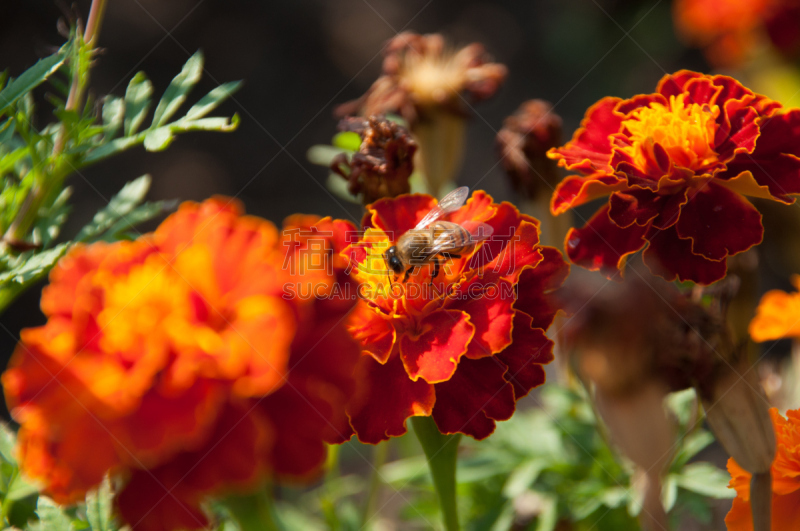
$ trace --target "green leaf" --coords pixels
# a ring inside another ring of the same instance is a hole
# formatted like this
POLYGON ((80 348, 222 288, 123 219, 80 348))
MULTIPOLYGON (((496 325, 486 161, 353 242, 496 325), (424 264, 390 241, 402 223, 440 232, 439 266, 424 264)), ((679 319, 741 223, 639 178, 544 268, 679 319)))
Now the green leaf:
POLYGON ((68 247, 68 243, 63 243, 53 248, 42 251, 33 255, 18 266, 6 272, 0 274, 0 284, 12 283, 25 284, 36 280, 48 272, 63 255, 66 251, 68 247))
POLYGON ((242 81, 236 81, 223 84, 215 88, 189 109, 185 117, 187 120, 195 120, 203 117, 220 105, 225 100, 238 90, 242 86, 242 81))
POLYGON ((539 474, 548 465, 543 459, 532 459, 523 463, 512 471, 507 480, 503 488, 503 495, 509 498, 514 498, 519 495, 532 486, 539 474))
POLYGON ((120 128, 123 124, 125 113, 125 105, 123 99, 112 96, 106 96, 104 100, 102 112, 104 127, 104 134, 106 139, 111 139, 115 137, 120 128))
POLYGON ((672 468, 678 471, 694 456, 714 441, 714 437, 709 431, 701 430, 695 433, 692 433, 686 436, 675 458, 672 468))
POLYGON ((359 150, 362 142, 359 134, 351 131, 346 131, 344 132, 340 132, 335 135, 333 139, 333 146, 339 148, 354 152, 359 150))
POLYGON ((161 127, 150 131, 144 138, 144 146, 147 151, 155 152, 164 150, 171 144, 174 139, 174 137, 171 132, 170 127, 161 127))
POLYGON ((683 470, 681 474, 676 476, 676 482, 678 486, 693 492, 709 497, 721 499, 729 499, 734 498, 736 494, 734 490, 727 487, 730 477, 726 472, 707 462, 698 462, 687 465, 683 470))
POLYGON ((198 50, 184 65, 181 72, 173 79, 160 101, 156 109, 151 127, 159 127, 165 123, 177 110, 185 100, 188 94, 200 79, 203 69, 204 60, 202 52, 198 50))
POLYGON ((71 187, 65 187, 50 207, 46 209, 40 209, 38 218, 33 228, 33 241, 42 245, 43 248, 47 248, 59 235, 61 227, 66 220, 71 208, 68 202, 72 192, 71 187))
POLYGON ((62 508, 51 499, 45 496, 40 496, 38 500, 36 511, 40 521, 30 525, 30 529, 34 531, 72 531, 71 518, 65 514, 62 508))
POLYGON ((334 158, 342 153, 346 153, 347 151, 341 148, 325 145, 314 145, 308 149, 306 156, 309 161, 313 164, 328 167, 330 166, 334 158))
POLYGON ((668 512, 673 508, 677 499, 677 483, 675 475, 668 475, 664 480, 662 484, 661 500, 665 511, 668 512))
POLYGON ((12 428, 5 422, 0 422, 0 455, 5 462, 16 465, 17 461, 14 455, 14 450, 16 443, 16 434, 12 428))
POLYGON ((20 472, 17 471, 10 484, 5 499, 10 502, 21 500, 39 492, 40 488, 39 486, 24 479, 20 472))
POLYGON ((95 489, 87 493, 86 498, 86 515, 92 531, 113 531, 117 528, 114 523, 113 512, 113 499, 114 493, 108 476, 106 476, 101 484, 95 489))
POLYGON ((108 205, 97 213, 91 222, 81 229, 76 237, 76 241, 85 242, 102 233, 130 212, 143 201, 151 183, 150 175, 144 175, 126 184, 110 201, 108 205))
POLYGON ((54 54, 38 61, 35 65, 28 69, 6 86, 0 93, 0 115, 5 114, 18 99, 31 91, 36 87, 43 82, 59 68, 63 63, 66 57, 66 49, 63 48, 54 54))
POLYGON ((153 91, 152 83, 149 80, 144 72, 138 72, 130 81, 126 91, 125 100, 125 106, 124 135, 129 136, 135 134, 143 121, 150 105, 150 101, 153 91))
POLYGON ((132 230, 139 224, 154 218, 162 214, 174 211, 179 201, 175 200, 166 201, 148 202, 138 206, 129 213, 121 218, 108 229, 100 239, 104 241, 115 241, 123 238, 124 234, 132 230))

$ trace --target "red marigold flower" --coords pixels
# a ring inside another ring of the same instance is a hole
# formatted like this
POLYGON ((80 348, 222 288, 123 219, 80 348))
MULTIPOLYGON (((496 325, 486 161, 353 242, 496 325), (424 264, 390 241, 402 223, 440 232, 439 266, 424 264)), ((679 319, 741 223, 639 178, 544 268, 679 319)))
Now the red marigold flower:
MULTIPOLYGON (((800 468, 800 410, 789 410, 785 418, 773 407, 770 412, 777 439, 777 454, 771 468, 772 481, 771 530, 776 531, 787 531, 800 529, 800 477, 797 472, 800 468)), ((750 500, 750 486, 751 474, 743 469, 731 458, 726 465, 732 478, 729 487, 734 488, 737 494, 730 511, 725 519, 728 531, 753 531, 750 500)))
POLYGON ((800 193, 800 110, 783 110, 780 104, 750 91, 732 78, 682 71, 662 78, 655 93, 626 99, 606 97, 592 106, 570 142, 548 153, 564 167, 582 174, 569 176, 558 185, 551 202, 551 210, 556 215, 596 198, 611 194, 608 202, 580 229, 571 229, 565 243, 569 258, 578 265, 613 276, 623 268, 627 256, 646 247, 643 259, 651 270, 669 280, 678 278, 708 285, 726 274, 726 258, 746 250, 762 241, 761 215, 744 196, 762 197, 790 204, 795 200, 788 195, 800 193))
POLYGON ((26 330, 2 380, 7 402, 20 427, 21 469, 44 484, 47 493, 62 504, 77 501, 108 472, 128 480, 116 500, 122 517, 138 530, 196 529, 209 525, 199 503, 208 495, 256 486, 267 474, 298 477, 316 474, 326 455, 324 443, 348 439, 349 428, 344 408, 353 390, 352 372, 360 351, 340 322, 353 303, 326 297, 342 277, 341 241, 334 235, 353 228, 349 223, 311 217, 290 217, 282 234, 268 221, 243 215, 241 206, 233 200, 215 197, 201 204, 185 203, 154 232, 134 241, 76 247, 51 271, 50 284, 43 292, 41 306, 49 321, 43 326, 26 330), (287 296, 286 286, 292 285, 303 296, 287 296))
POLYGON ((432 416, 442 433, 450 434, 460 432, 482 440, 493 432, 496 421, 511 418, 517 401, 545 380, 542 365, 552 360, 552 343, 545 334, 557 311, 551 292, 560 286, 569 270, 558 249, 539 246, 539 221, 520 213, 509 203, 496 204, 485 192, 476 192, 464 206, 443 218, 468 228, 482 222, 493 228, 493 236, 457 258, 448 259, 434 279, 432 265, 424 265, 404 283, 392 282, 383 253, 407 231, 415 227, 437 202, 428 195, 404 195, 394 199, 381 199, 369 207, 363 221, 364 235, 343 252, 353 263, 353 276, 360 281, 361 300, 348 323, 349 330, 361 342, 363 352, 356 371, 358 388, 348 410, 352 427, 362 442, 375 443, 405 433, 408 416, 432 416))

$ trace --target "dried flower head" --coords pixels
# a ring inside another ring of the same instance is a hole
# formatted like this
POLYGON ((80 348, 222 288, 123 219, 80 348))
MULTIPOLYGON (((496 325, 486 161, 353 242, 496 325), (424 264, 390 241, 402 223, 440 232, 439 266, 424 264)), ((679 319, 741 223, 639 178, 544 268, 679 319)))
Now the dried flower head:
POLYGON ((466 109, 463 98, 473 102, 487 99, 493 95, 506 78, 507 70, 504 65, 490 62, 483 46, 477 42, 457 50, 448 49, 442 36, 438 34, 422 35, 404 31, 388 43, 383 64, 383 74, 360 99, 341 105, 336 112, 340 115, 357 114, 368 116, 373 114, 398 113, 413 126, 418 119, 424 119, 426 114, 437 109, 445 109, 462 115, 466 109))
POLYGON ((282 235, 270 222, 245 215, 236 201, 216 197, 200 204, 185 203, 153 232, 134 241, 76 247, 54 268, 40 304, 49 321, 43 326, 25 330, 2 381, 11 414, 21 425, 19 437, 22 471, 43 483, 46 493, 61 503, 75 502, 109 473, 126 481, 116 501, 122 517, 140 531, 207 528, 209 522, 201 507, 205 497, 255 487, 268 476, 309 476, 318 471, 326 456, 324 443, 347 440, 350 429, 343 409, 353 390, 352 371, 360 351, 340 322, 353 303, 323 299, 339 276, 333 258, 341 248, 331 229, 344 223, 309 217, 290 218, 282 235), (287 283, 308 283, 307 297, 284 298, 287 283))
POLYGON ((413 172, 413 158, 418 146, 406 129, 395 122, 388 120, 382 116, 370 116, 369 118, 349 117, 340 120, 339 131, 348 131, 358 133, 362 140, 359 150, 348 159, 346 154, 340 154, 331 162, 331 170, 348 181, 348 191, 355 196, 361 195, 363 204, 367 205, 383 197, 393 197, 410 192, 409 178, 413 172))
POLYGON ((580 173, 566 177, 557 187, 551 202, 552 213, 559 214, 598 197, 610 196, 608 202, 582 228, 569 231, 565 245, 570 260, 591 270, 600 270, 611 278, 623 270, 627 256, 644 248, 643 259, 651 270, 669 280, 677 278, 707 285, 726 276, 726 259, 762 242, 763 230, 760 213, 744 196, 760 197, 789 204, 795 201, 790 195, 800 193, 800 109, 784 110, 780 104, 749 90, 732 78, 682 71, 662 78, 655 93, 624 100, 607 96, 591 107, 572 141, 548 154, 569 170, 580 173))
POLYGON ((557 163, 547 157, 547 151, 562 144, 562 119, 553 112, 551 104, 542 100, 529 100, 521 105, 515 113, 505 119, 503 128, 498 132, 496 142, 501 158, 501 163, 509 176, 515 190, 526 198, 534 198, 541 193, 550 194, 560 179, 557 163))

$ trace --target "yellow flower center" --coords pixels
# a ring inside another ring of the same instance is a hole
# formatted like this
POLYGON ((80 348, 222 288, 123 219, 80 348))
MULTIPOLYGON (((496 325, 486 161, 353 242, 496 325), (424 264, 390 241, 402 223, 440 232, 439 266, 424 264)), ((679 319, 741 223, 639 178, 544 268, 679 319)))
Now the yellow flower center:
POLYGON ((684 104, 685 94, 675 96, 671 96, 668 105, 657 103, 633 111, 623 123, 629 134, 630 146, 622 149, 634 159, 637 168, 645 168, 654 160, 653 147, 656 142, 665 150, 674 165, 694 170, 699 169, 716 160, 717 156, 713 148, 717 125, 716 120, 721 109, 715 105, 684 104))
POLYGON ((413 95, 417 103, 421 105, 431 105, 440 104, 449 99, 454 99, 457 93, 461 91, 465 82, 466 75, 465 68, 454 60, 453 54, 446 52, 440 55, 425 54, 421 56, 406 55, 402 76, 408 88, 413 95))

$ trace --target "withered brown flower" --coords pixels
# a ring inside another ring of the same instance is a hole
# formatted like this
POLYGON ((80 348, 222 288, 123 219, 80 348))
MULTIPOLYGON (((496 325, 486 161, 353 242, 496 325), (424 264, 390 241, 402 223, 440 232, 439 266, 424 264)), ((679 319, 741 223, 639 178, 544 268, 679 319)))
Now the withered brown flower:
POLYGON ((349 158, 343 153, 334 158, 331 164, 331 170, 348 181, 348 191, 355 196, 361 195, 362 202, 366 205, 385 197, 393 197, 410 192, 409 178, 413 172, 413 157, 417 149, 416 143, 406 129, 395 122, 388 120, 383 116, 378 115, 367 118, 349 117, 342 119, 339 124, 339 130, 358 133, 362 140, 359 150, 349 158))
POLYGON ((412 32, 402 32, 395 37, 387 44, 383 65, 383 74, 361 98, 339 106, 335 112, 339 115, 361 114, 366 115, 394 112, 400 114, 412 127, 418 119, 426 119, 428 114, 444 107, 455 113, 466 113, 465 101, 479 101, 491 97, 505 80, 508 71, 504 65, 490 62, 483 45, 474 43, 457 50, 447 49, 443 36, 439 34, 420 35, 412 32))
POLYGON ((562 118, 553 112, 551 103, 534 98, 523 103, 514 114, 505 119, 503 128, 497 134, 496 143, 501 159, 501 164, 510 178, 513 187, 520 194, 529 199, 533 199, 541 193, 550 194, 556 185, 561 180, 557 162, 548 158, 546 154, 549 149, 559 146, 562 142, 562 118))
POLYGON ((443 36, 437 34, 423 35, 405 32, 398 35, 387 44, 383 65, 383 75, 379 77, 362 97, 337 107, 335 114, 339 116, 354 115, 367 116, 375 114, 396 113, 405 119, 418 144, 422 168, 430 194, 437 196, 445 183, 452 180, 461 163, 464 140, 464 125, 471 103, 489 98, 496 92, 506 77, 507 70, 504 65, 490 62, 483 46, 477 42, 457 50, 446 47, 443 36))

